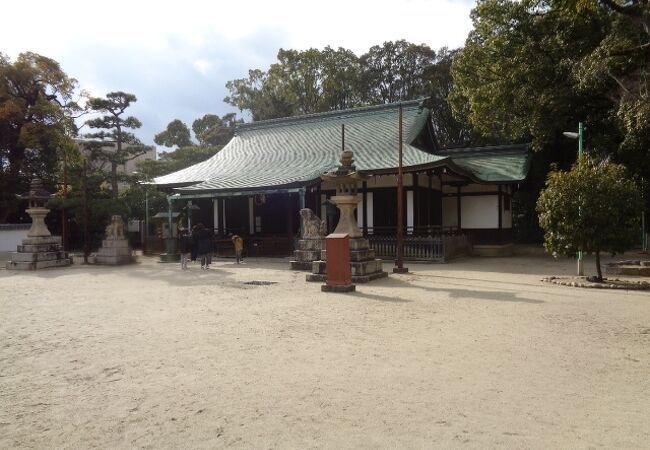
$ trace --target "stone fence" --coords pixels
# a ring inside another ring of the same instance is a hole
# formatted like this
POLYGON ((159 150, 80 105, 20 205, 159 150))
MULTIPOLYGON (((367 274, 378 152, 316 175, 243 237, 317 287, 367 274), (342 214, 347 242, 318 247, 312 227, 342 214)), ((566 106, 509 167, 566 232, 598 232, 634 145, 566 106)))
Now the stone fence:
POLYGON ((28 224, 0 224, 0 252, 15 252, 18 245, 21 245, 23 239, 27 237, 27 234, 32 224, 26 223, 28 224))

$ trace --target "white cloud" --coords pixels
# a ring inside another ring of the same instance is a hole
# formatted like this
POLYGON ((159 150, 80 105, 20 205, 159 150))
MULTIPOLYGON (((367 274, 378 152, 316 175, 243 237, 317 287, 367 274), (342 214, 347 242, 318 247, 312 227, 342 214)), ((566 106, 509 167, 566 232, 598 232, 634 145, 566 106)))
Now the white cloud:
POLYGON ((154 133, 163 129, 170 120, 178 118, 188 122, 208 112, 222 114, 233 110, 221 101, 226 94, 225 83, 229 80, 246 76, 249 68, 265 68, 274 61, 279 48, 345 47, 360 55, 372 46, 391 40, 405 39, 415 43, 424 43, 435 49, 444 46, 454 48, 462 45, 471 27, 469 16, 472 0, 382 0, 366 1, 332 0, 327 1, 269 0, 228 1, 164 0, 153 3, 134 0, 113 0, 109 3, 78 0, 32 0, 28 2, 8 2, 2 7, 5 20, 0 30, 1 51, 13 58, 21 51, 35 51, 59 61, 66 72, 79 80, 81 87, 91 91, 93 95, 102 95, 111 90, 122 90, 135 93, 139 99, 132 112, 146 124, 138 135, 146 142, 151 142, 154 133))
POLYGON ((210 72, 214 65, 214 63, 209 61, 205 59, 198 59, 193 62, 193 66, 197 72, 198 72, 202 75, 206 76, 210 72))

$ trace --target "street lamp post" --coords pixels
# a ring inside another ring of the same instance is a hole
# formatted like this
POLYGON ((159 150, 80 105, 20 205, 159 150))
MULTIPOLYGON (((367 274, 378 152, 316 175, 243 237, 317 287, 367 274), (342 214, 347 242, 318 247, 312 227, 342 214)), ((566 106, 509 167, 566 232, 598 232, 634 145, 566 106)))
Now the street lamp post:
MULTIPOLYGON (((578 140, 578 158, 582 155, 583 151, 584 127, 582 122, 579 122, 578 129, 578 133, 572 132, 564 132, 563 135, 567 137, 575 139, 576 137, 578 140)), ((577 276, 584 276, 583 252, 580 249, 577 253, 577 276)), ((580 209, 579 212, 580 215, 580 209)))

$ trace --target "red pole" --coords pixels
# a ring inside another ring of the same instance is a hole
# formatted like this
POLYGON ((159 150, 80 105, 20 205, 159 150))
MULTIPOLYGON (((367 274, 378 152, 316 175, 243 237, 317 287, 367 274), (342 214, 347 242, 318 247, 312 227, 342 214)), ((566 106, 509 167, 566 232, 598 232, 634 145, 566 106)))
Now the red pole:
POLYGON ((403 193, 403 151, 402 142, 403 138, 402 125, 403 112, 401 102, 399 106, 398 143, 398 166, 397 189, 397 242, 395 266, 392 271, 395 273, 404 273, 408 272, 408 268, 403 267, 403 193))

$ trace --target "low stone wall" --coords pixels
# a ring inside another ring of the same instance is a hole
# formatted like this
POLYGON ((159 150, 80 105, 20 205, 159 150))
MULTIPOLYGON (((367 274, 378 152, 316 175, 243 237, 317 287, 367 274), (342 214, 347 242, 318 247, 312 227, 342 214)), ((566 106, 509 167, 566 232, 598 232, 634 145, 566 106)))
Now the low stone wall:
POLYGON ((646 277, 650 277, 650 260, 627 260, 623 261, 607 264, 605 267, 605 273, 612 275, 639 276, 646 277))
POLYGON ((27 238, 27 233, 31 226, 31 224, 0 224, 0 252, 16 252, 17 246, 21 244, 23 239, 27 238))

